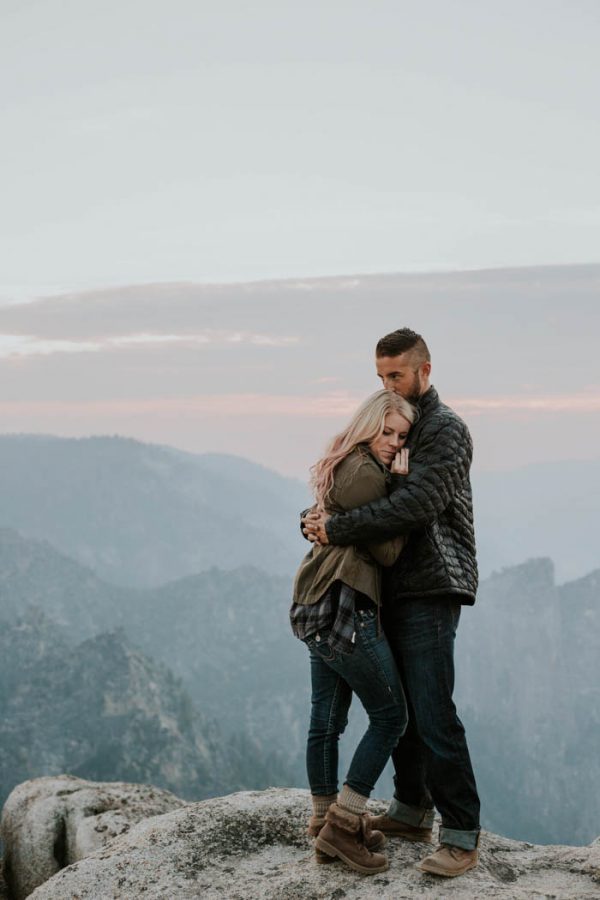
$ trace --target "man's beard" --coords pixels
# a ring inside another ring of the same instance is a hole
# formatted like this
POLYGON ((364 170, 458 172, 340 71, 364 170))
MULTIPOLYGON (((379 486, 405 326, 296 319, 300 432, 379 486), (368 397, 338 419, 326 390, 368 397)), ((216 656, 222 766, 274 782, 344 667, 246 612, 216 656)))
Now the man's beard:
POLYGON ((415 404, 420 400, 422 389, 420 374, 418 370, 413 373, 414 375, 413 380, 408 392, 404 394, 404 398, 411 403, 415 404))

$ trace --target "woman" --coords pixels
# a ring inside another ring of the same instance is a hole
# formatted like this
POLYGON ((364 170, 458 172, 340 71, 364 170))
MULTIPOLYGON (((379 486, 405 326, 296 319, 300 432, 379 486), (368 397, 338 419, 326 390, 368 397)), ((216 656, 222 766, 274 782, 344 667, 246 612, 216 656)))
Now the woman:
MULTIPOLYGON (((400 679, 389 647, 378 622, 381 597, 381 566, 392 566, 403 548, 403 537, 363 547, 313 546, 299 567, 294 586, 294 599, 290 614, 293 633, 307 644, 311 658, 312 708, 307 747, 307 772, 314 805, 308 831, 316 837, 317 862, 326 862, 338 856, 352 868, 368 875, 387 869, 386 855, 376 852, 386 841, 381 833, 367 831, 366 801, 407 723, 406 701, 400 679), (359 697, 369 717, 369 726, 354 754, 346 779, 338 797, 338 740, 347 723, 347 715, 353 691, 359 697)), ((323 458, 310 470, 317 507, 330 513, 345 511, 382 497, 391 488, 393 480, 408 472, 408 450, 402 450, 415 414, 409 402, 385 389, 366 399, 345 429, 332 440, 323 458)))

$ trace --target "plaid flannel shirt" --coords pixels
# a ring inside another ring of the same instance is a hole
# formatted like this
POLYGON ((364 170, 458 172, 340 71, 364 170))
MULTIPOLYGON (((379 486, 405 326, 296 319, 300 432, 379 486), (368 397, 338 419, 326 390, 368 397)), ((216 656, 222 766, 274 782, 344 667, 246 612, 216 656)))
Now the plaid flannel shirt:
POLYGON ((325 636, 320 633, 329 632, 325 638, 332 650, 347 654, 353 652, 355 639, 354 616, 356 599, 360 596, 357 591, 340 581, 336 581, 315 604, 291 604, 290 617, 293 632, 301 641, 313 636, 317 642, 325 636))

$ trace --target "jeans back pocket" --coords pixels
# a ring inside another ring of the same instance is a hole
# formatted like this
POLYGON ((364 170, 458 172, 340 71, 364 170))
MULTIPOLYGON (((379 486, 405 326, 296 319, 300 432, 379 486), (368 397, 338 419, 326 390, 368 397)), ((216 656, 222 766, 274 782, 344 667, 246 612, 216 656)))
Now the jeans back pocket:
POLYGON ((319 633, 306 639, 305 642, 310 651, 316 653, 323 661, 328 662, 334 661, 336 658, 336 652, 331 648, 327 639, 329 632, 323 633, 319 633))

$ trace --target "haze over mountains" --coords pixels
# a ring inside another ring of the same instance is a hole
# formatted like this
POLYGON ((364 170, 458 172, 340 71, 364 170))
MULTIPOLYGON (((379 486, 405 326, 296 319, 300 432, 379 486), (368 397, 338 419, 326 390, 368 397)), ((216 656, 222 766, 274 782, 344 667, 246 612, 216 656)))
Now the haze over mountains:
MULTIPOLYGON (((12 527, 31 537, 45 539, 104 578, 118 584, 142 587, 154 586, 216 566, 226 570, 250 564, 274 574, 292 574, 308 548, 298 529, 298 512, 310 504, 308 487, 241 458, 214 454, 198 455, 118 437, 71 439, 37 435, 0 436, 0 526, 12 527)), ((595 544, 590 538, 600 517, 600 461, 574 461, 563 468, 550 463, 502 473, 475 472, 473 479, 479 557, 482 575, 532 556, 549 556, 554 560, 558 581, 581 577, 599 564, 595 544)))
POLYGON ((299 530, 298 512, 310 503, 308 491, 301 483, 285 478, 240 458, 212 455, 200 456, 117 437, 74 440, 45 436, 0 436, 0 490, 4 498, 0 515, 0 525, 13 527, 33 537, 48 539, 55 546, 113 582, 148 587, 215 566, 226 570, 251 563, 273 573, 290 573, 306 549, 299 530))

